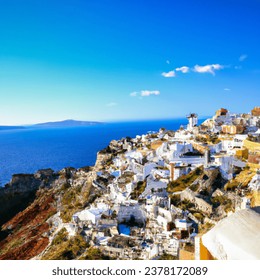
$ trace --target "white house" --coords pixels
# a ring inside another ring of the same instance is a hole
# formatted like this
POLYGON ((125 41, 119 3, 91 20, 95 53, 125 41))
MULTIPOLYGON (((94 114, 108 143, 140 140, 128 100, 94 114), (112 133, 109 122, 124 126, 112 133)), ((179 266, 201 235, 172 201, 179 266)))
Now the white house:
POLYGON ((171 165, 170 172, 170 178, 171 180, 175 180, 179 178, 180 176, 188 174, 194 167, 192 167, 180 161, 178 162, 171 162, 170 165, 171 165))
POLYGON ((228 152, 233 149, 233 143, 234 145, 233 139, 222 139, 221 144, 222 142, 222 151, 224 151, 228 152))
POLYGON ((193 223, 188 223, 186 219, 175 219, 175 225, 177 229, 182 230, 189 230, 191 228, 192 224, 193 223))
POLYGON ((143 134, 141 140, 142 142, 146 142, 147 140, 148 139, 146 134, 143 134))
POLYGON ((169 178, 170 174, 170 171, 169 170, 159 169, 153 169, 151 172, 153 176, 154 177, 169 178))
POLYGON ((142 180, 144 180, 144 176, 142 172, 142 174, 138 173, 140 174, 135 174, 134 177, 134 182, 144 181, 142 180))
POLYGON ((251 127, 255 127, 256 126, 259 119, 257 116, 252 116, 249 121, 249 123, 251 127))
POLYGON ((186 130, 179 130, 175 132, 174 140, 177 141, 181 141, 190 139, 193 135, 192 133, 186 130))
POLYGON ((102 211, 106 211, 110 208, 109 207, 106 203, 102 202, 98 202, 97 204, 97 208, 101 210, 102 211))
POLYGON ((131 181, 130 183, 126 184, 126 191, 130 194, 133 190, 134 189, 134 185, 131 181))
POLYGON ((75 236, 77 233, 77 226, 75 224, 71 223, 68 223, 64 224, 64 226, 67 231, 69 236, 75 236))
POLYGON ((138 223, 140 223, 144 225, 146 221, 146 214, 144 210, 137 204, 138 205, 128 206, 121 205, 119 209, 118 216, 118 222, 121 223, 127 222, 131 220, 133 220, 138 223))
POLYGON ((161 146, 156 149, 156 155, 159 156, 163 157, 166 156, 169 150, 168 144, 167 142, 163 142, 161 146))
POLYGON ((122 159, 118 157, 115 157, 113 160, 113 162, 116 167, 117 168, 121 168, 124 164, 122 159))
POLYGON ((130 165, 129 164, 129 169, 136 174, 144 174, 144 166, 141 164, 137 162, 133 159, 132 158, 130 165))
POLYGON ((78 212, 73 215, 73 219, 75 222, 82 221, 89 221, 93 224, 97 224, 97 223, 101 218, 102 213, 106 210, 104 210, 96 208, 89 208, 91 209, 86 209, 82 211, 78 212))
POLYGON ((180 162, 187 165, 195 165, 199 166, 200 165, 204 165, 205 161, 205 158, 201 156, 193 156, 189 157, 184 157, 178 158, 174 158, 169 162, 172 163, 180 163, 180 162))
POLYGON ((156 163, 146 163, 144 166, 144 178, 151 174, 152 169, 158 166, 156 163))
POLYGON ((236 134, 233 139, 233 148, 242 148, 243 146, 244 140, 247 140, 245 139, 249 136, 241 134, 236 134))
POLYGON ((157 221, 158 225, 162 227, 165 231, 167 230, 167 226, 168 222, 166 218, 160 215, 157 216, 157 221))
POLYGON ((214 163, 219 166, 222 176, 228 180, 232 179, 233 177, 232 172, 233 174, 233 163, 234 159, 233 156, 221 155, 214 155, 214 163))
POLYGON ((170 211, 165 209, 161 207, 158 207, 158 215, 159 215, 163 217, 168 221, 166 222, 172 222, 172 216, 170 211))
POLYGON ((220 142, 218 143, 213 145, 209 145, 210 152, 213 153, 220 153, 218 152, 222 151, 222 142, 220 142))
POLYGON ((110 197, 114 202, 115 203, 122 203, 127 199, 128 193, 123 193, 119 188, 117 184, 111 184, 107 186, 110 188, 110 197))
POLYGON ((142 163, 143 157, 142 153, 135 150, 133 150, 125 153, 125 157, 131 159, 135 159, 138 163, 142 163))
POLYGON ((166 189, 167 187, 167 181, 161 180, 154 180, 150 175, 147 179, 146 190, 145 188, 144 195, 149 194, 152 190, 157 191, 159 190, 157 189, 166 189))
POLYGON ((182 143, 176 142, 172 144, 171 143, 170 148, 172 158, 178 158, 182 155, 188 152, 192 152, 193 151, 193 147, 191 143, 184 142, 182 143))

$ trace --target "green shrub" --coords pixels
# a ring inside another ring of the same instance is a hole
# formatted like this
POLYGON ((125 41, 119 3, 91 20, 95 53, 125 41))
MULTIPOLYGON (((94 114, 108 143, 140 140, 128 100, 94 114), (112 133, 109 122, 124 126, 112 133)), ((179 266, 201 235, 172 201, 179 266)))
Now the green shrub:
POLYGON ((87 242, 84 239, 81 235, 77 235, 69 239, 66 237, 66 233, 62 230, 58 234, 53 241, 52 245, 45 255, 44 255, 42 259, 47 260, 69 260, 76 259, 82 254, 83 254, 88 246, 87 242))
POLYGON ((52 245, 58 245, 62 243, 67 241, 68 239, 68 233, 66 229, 64 228, 60 230, 55 237, 52 242, 52 245))
POLYGON ((233 191, 238 187, 239 183, 235 180, 230 180, 224 187, 225 190, 228 191, 233 191))
POLYGON ((169 197, 171 198, 171 204, 175 205, 173 206, 178 206, 181 202, 180 195, 173 195, 169 197))
POLYGON ((174 255, 164 253, 164 254, 159 257, 158 260, 178 260, 178 257, 176 256, 172 256, 174 255))
POLYGON ((132 190, 131 197, 133 199, 138 199, 138 198, 144 191, 146 187, 146 182, 144 181, 139 181, 137 184, 137 185, 133 191, 132 190))
POLYGON ((232 201, 226 197, 224 196, 217 196, 213 198, 211 198, 211 202, 212 202, 214 208, 219 207, 220 205, 224 206, 225 213, 226 212, 232 211, 233 207, 232 201))
POLYGON ((81 260, 108 260, 112 259, 110 257, 103 254, 100 249, 96 248, 90 247, 87 251, 83 256, 78 259, 81 260))
POLYGON ((199 187, 199 184, 194 184, 190 186, 190 189, 194 192, 198 191, 199 187))

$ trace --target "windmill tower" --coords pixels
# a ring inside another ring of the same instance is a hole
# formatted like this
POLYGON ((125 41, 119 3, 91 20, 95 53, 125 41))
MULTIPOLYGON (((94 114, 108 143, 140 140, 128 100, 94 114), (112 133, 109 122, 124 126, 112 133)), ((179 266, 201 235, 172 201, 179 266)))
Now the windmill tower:
POLYGON ((188 115, 187 114, 187 118, 189 122, 187 126, 188 131, 189 130, 192 130, 193 127, 197 126, 198 122, 198 118, 197 114, 193 113, 192 113, 188 115))

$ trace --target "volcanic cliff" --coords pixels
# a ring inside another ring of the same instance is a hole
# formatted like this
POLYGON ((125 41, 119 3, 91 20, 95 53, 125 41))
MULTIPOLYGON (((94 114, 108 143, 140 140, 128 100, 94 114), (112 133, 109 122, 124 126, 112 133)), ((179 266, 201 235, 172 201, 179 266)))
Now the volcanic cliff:
POLYGON ((57 226, 50 217, 54 217, 57 212, 60 218, 60 223, 66 222, 71 219, 72 214, 76 211, 84 208, 91 200, 95 199, 97 192, 94 188, 91 183, 95 178, 95 174, 90 167, 77 169, 71 168, 66 168, 56 173, 50 169, 40 170, 34 174, 18 174, 13 176, 11 182, 0 190, 0 218, 1 216, 0 224, 1 228, 0 235, 0 259, 32 259, 44 251, 50 244, 50 238, 57 226))

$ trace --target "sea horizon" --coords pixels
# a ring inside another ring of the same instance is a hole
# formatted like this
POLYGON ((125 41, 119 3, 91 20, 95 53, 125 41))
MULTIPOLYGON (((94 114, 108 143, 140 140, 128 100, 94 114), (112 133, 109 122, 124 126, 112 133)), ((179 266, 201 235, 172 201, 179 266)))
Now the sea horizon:
MULTIPOLYGON (((186 116, 188 113, 185 115, 172 117, 168 118, 164 117, 160 118, 149 118, 139 119, 141 118, 135 119, 117 119, 97 120, 86 120, 75 118, 67 118, 55 120, 50 120, 38 122, 31 123, 27 123, 3 124, 0 123, 0 127, 5 127, 3 126, 10 127, 24 127, 28 128, 33 127, 37 127, 38 124, 56 122, 60 122, 68 120, 71 120, 81 122, 87 122, 100 124, 113 123, 119 123, 144 122, 165 121, 178 120, 182 119, 187 121, 186 116)), ((213 117, 210 115, 201 115, 203 116, 198 116, 198 120, 202 120, 207 119, 213 117)))
MULTIPOLYGON (((86 126, 64 127, 39 127, 29 126, 25 129, 5 130, 0 131, 0 185, 3 186, 11 180, 12 175, 17 174, 32 174, 41 169, 51 168, 55 171, 59 171, 63 168, 68 167, 80 168, 86 166, 92 166, 95 164, 97 152, 104 148, 113 140, 118 140, 127 137, 133 137, 144 134, 150 131, 157 131, 163 127, 168 130, 176 130, 182 125, 187 125, 187 118, 174 118, 170 119, 158 120, 109 122, 86 126)), ((206 118, 200 118, 199 123, 203 122, 206 118)))

